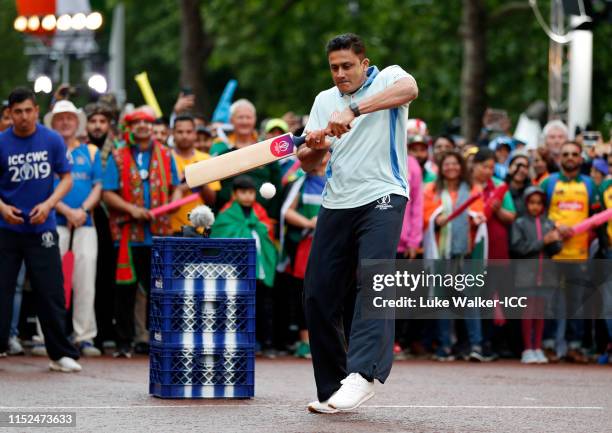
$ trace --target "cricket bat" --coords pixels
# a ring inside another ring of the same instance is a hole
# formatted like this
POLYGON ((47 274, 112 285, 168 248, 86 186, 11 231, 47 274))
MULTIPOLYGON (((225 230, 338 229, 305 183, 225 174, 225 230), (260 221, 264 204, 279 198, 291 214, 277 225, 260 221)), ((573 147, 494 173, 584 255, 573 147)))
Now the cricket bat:
POLYGON ((186 166, 185 171, 185 178, 188 186, 194 188, 215 181, 231 177, 288 157, 296 153, 297 147, 305 142, 305 136, 294 136, 290 133, 268 139, 225 154, 186 166))
POLYGON ((64 284, 65 306, 67 310, 70 308, 71 303, 72 287, 72 283, 75 259, 73 249, 73 241, 75 229, 76 228, 72 227, 70 234, 68 251, 64 255, 62 259, 62 269, 64 280, 64 284))

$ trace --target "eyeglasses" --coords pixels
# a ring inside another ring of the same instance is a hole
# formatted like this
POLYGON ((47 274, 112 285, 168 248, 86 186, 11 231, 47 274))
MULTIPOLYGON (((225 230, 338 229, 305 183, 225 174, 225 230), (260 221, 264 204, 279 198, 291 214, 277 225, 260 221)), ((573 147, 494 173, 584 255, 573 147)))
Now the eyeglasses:
POLYGON ((567 157, 571 156, 572 157, 576 157, 580 156, 580 153, 574 152, 564 152, 563 154, 562 152, 562 157, 567 157))
POLYGON ((527 169, 530 167, 526 164, 521 163, 517 164, 515 166, 517 170, 521 168, 527 169))

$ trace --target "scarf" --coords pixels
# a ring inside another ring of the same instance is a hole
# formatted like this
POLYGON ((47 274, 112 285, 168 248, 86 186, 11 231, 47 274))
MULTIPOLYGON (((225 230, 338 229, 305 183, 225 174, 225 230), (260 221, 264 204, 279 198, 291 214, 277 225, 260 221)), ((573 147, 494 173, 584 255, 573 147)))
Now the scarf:
MULTIPOLYGON (((468 251, 469 221, 467 212, 464 212, 440 229, 439 240, 439 253, 442 258, 449 258, 466 255, 468 251)), ((462 182, 460 185, 456 202, 454 207, 448 189, 444 188, 441 193, 442 207, 442 212, 446 215, 451 215, 452 211, 466 201, 469 197, 470 192, 467 184, 462 182)))
MULTIPOLYGON (((114 241, 120 240, 115 281, 119 284, 131 284, 137 281, 131 254, 130 242, 143 242, 145 238, 144 224, 140 222, 133 222, 129 221, 123 224, 118 223, 121 218, 126 216, 120 212, 112 211, 109 219, 111 227, 111 233, 114 241)), ((153 143, 148 181, 150 188, 150 206, 154 208, 169 203, 169 192, 171 172, 170 165, 170 154, 168 150, 162 148, 158 143, 153 143)), ((138 168, 132 157, 131 146, 125 146, 112 152, 120 172, 120 183, 121 195, 123 199, 140 207, 144 207, 144 194, 143 181, 140 176, 138 168)), ((160 216, 150 223, 152 234, 167 235, 171 232, 168 216, 160 216)))
POLYGON ((268 227, 261 221, 253 210, 246 217, 238 202, 233 201, 229 207, 219 213, 211 230, 210 238, 252 238, 256 240, 257 256, 257 278, 263 281, 265 285, 272 287, 274 283, 275 271, 277 256, 276 249, 268 231, 268 227))

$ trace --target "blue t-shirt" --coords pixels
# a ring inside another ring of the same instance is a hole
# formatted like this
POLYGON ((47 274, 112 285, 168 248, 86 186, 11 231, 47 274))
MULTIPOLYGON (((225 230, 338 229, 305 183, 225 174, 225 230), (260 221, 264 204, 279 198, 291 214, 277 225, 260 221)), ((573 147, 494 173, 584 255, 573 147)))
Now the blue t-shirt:
MULTIPOLYGON (((120 185, 120 177, 115 159, 111 156, 108 160, 103 176, 103 190, 108 190, 120 193, 119 189, 120 185)), ((141 173, 148 175, 151 157, 151 148, 145 151, 141 151, 133 146, 132 149, 132 157, 141 173)), ((133 246, 152 246, 152 237, 150 229, 150 224, 146 223, 144 227, 145 235, 145 239, 143 243, 134 242, 130 244, 133 246)), ((143 184, 143 189, 144 207, 150 209, 151 205, 150 192, 150 184, 146 180, 143 184)), ((178 186, 180 182, 176 165, 174 158, 171 155, 171 185, 178 186)))
POLYGON ((11 205, 21 210, 24 224, 12 225, 0 218, 0 228, 8 229, 23 233, 40 233, 56 229, 56 223, 55 210, 51 210, 46 221, 40 225, 32 225, 29 221, 29 214, 34 207, 48 199, 52 195, 54 188, 54 174, 63 174, 71 172, 71 165, 66 155, 67 151, 64 141, 58 133, 47 128, 37 123, 35 132, 27 137, 20 137, 14 134, 12 127, 0 134, 0 197, 4 203, 11 205))
MULTIPOLYGON (((96 148, 92 161, 92 153, 87 144, 81 144, 68 153, 68 158, 72 164, 72 168, 73 186, 70 192, 63 198, 62 202, 71 208, 79 208, 85 201, 91 192, 96 183, 102 183, 102 169, 100 153, 96 148)), ((67 225, 67 219, 61 213, 57 213, 57 225, 67 225)), ((91 215, 89 211, 85 225, 92 226, 91 215)), ((59 179, 55 178, 55 187, 59 183, 59 179)))

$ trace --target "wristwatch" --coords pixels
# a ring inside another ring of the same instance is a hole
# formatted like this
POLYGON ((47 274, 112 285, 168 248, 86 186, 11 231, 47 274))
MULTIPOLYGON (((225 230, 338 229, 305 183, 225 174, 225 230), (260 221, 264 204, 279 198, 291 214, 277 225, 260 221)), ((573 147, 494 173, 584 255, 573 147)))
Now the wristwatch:
POLYGON ((349 105, 349 107, 353 113, 355 117, 359 117, 361 114, 361 112, 359 110, 358 104, 355 102, 351 102, 349 105))

